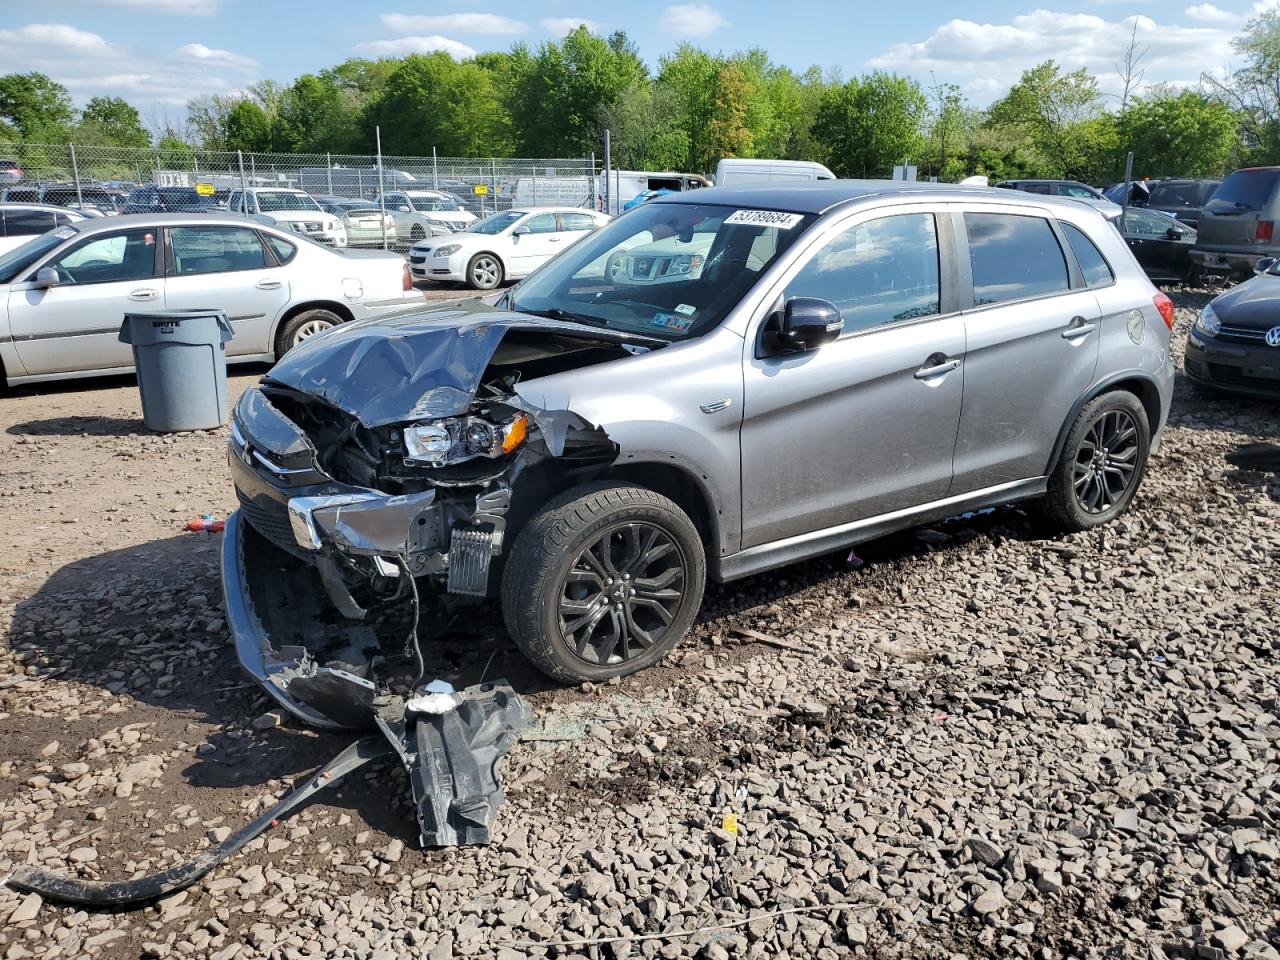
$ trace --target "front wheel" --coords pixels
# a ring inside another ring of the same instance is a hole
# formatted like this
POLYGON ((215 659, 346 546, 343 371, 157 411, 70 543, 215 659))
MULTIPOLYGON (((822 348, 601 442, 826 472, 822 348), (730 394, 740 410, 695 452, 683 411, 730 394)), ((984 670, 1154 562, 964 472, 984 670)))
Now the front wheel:
POLYGON ((504 267, 497 256, 489 253, 481 253, 472 258, 467 269, 467 277, 470 284, 475 288, 485 290, 493 289, 500 285, 504 276, 504 267))
POLYGON ((1134 393, 1115 391, 1098 397, 1086 404, 1069 429, 1062 453, 1049 481, 1041 510, 1055 527, 1071 532, 1090 529, 1112 521, 1129 506, 1143 479, 1150 447, 1150 428, 1145 409, 1134 393))
POLYGON ((562 682, 601 681, 639 671, 660 661, 689 630, 701 602, 707 572, 704 551, 695 526, 674 502, 644 487, 606 483, 578 487, 548 502, 518 535, 503 574, 502 603, 505 624, 522 653, 546 674, 562 682))

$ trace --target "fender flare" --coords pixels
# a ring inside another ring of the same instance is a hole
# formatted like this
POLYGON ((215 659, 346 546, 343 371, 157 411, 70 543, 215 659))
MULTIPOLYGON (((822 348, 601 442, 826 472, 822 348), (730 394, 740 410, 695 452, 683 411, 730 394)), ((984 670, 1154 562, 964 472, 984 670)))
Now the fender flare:
MULTIPOLYGON (((1067 435, 1084 406, 1097 397, 1111 390, 1116 384, 1135 381, 1143 382, 1156 397, 1160 396, 1159 385, 1153 376, 1147 371, 1133 369, 1113 374, 1093 384, 1089 388, 1072 406, 1059 431, 1044 472, 1045 477, 1051 475, 1057 466, 1066 442, 1067 435)), ((1150 425, 1153 437, 1162 424, 1154 421, 1150 425)), ((1146 401, 1139 394, 1139 400, 1147 407, 1146 401)))

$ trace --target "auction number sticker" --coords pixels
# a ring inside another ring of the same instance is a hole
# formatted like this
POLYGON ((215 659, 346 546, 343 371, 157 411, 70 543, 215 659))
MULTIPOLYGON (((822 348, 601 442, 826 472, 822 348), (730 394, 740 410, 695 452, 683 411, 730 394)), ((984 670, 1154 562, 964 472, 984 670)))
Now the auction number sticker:
POLYGON ((765 210, 737 210, 724 220, 724 224, 741 224, 772 227, 788 230, 794 228, 804 217, 799 214, 765 210))

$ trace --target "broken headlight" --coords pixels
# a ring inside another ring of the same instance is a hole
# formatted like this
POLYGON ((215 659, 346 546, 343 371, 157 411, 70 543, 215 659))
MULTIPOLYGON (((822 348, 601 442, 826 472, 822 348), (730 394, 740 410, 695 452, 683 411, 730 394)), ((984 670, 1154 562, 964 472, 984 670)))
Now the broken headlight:
POLYGON ((521 414, 509 420, 496 424, 479 417, 453 418, 415 424, 404 429, 403 436, 406 451, 405 462, 440 467, 466 461, 475 457, 495 458, 514 451, 527 437, 528 421, 527 415, 521 414))

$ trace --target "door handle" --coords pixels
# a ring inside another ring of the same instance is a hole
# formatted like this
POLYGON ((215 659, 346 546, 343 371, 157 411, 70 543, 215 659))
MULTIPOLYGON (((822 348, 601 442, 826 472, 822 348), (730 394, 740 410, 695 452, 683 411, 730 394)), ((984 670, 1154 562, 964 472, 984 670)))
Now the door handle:
POLYGON ((914 379, 925 380, 942 376, 958 368, 960 364, 960 359, 942 359, 935 362, 933 357, 926 361, 926 365, 917 370, 914 375, 914 379))
POLYGON ((129 292, 128 297, 133 300, 138 301, 151 301, 159 298, 159 291, 153 288, 140 288, 129 292))
POLYGON ((550 237, 548 242, 556 243, 561 242, 562 238, 558 237, 550 237))
POLYGON ((255 285, 257 288, 266 290, 277 289, 283 285, 282 281, 272 278, 259 280, 255 285))
POLYGON ((1063 339, 1072 340, 1072 341, 1080 339, 1090 334, 1097 328, 1097 324, 1088 322, 1082 317, 1077 316, 1071 320, 1066 330, 1063 331, 1061 335, 1063 339))

